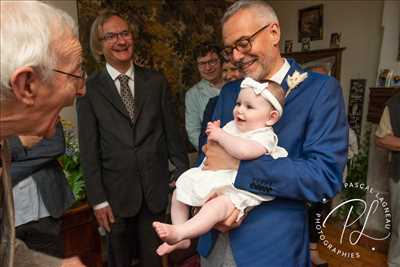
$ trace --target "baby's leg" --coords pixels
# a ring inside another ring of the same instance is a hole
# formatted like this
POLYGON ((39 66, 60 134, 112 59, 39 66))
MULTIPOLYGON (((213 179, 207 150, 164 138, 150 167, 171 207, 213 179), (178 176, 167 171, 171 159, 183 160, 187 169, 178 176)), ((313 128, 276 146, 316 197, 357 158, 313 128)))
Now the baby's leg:
POLYGON ((153 224, 155 228, 161 239, 165 241, 169 244, 175 244, 181 240, 193 238, 198 236, 207 232, 217 223, 222 221, 228 217, 232 212, 235 208, 229 197, 222 195, 212 199, 205 203, 197 214, 189 220, 183 224, 175 225, 171 225, 159 223, 157 225, 153 224))
MULTIPOLYGON (((176 199, 176 189, 173 193, 171 203, 171 216, 172 224, 182 224, 188 221, 190 208, 185 204, 181 202, 176 199)), ((191 242, 190 239, 185 239, 173 245, 171 245, 165 242, 159 246, 156 251, 158 255, 162 256, 163 255, 168 254, 177 249, 185 249, 189 247, 191 242)), ((154 222, 153 225, 156 229, 157 233, 160 237, 165 234, 163 232, 163 227, 156 227, 156 225, 160 225, 160 222, 154 222)))
POLYGON ((182 224, 186 222, 189 218, 189 214, 190 208, 189 206, 181 202, 176 199, 176 191, 175 189, 172 196, 171 205, 171 216, 172 224, 176 225, 177 224, 182 224))

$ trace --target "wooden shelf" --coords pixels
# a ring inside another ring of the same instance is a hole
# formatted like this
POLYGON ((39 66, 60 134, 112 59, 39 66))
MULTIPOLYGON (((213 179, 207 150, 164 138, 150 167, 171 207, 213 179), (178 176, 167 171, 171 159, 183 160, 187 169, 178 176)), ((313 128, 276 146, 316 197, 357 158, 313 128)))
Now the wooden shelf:
POLYGON ((342 48, 331 48, 327 49, 313 50, 301 52, 297 52, 285 53, 281 55, 286 58, 291 58, 295 59, 298 63, 303 64, 308 62, 317 60, 325 58, 334 57, 335 59, 334 63, 331 69, 331 75, 335 77, 338 80, 340 80, 341 63, 342 53, 346 48, 344 47, 340 47, 342 48))
POLYGON ((398 87, 373 87, 375 88, 370 88, 369 101, 369 106, 367 118, 368 121, 374 123, 378 124, 384 108, 386 103, 389 99, 389 98, 397 93, 400 93, 400 88, 398 87))

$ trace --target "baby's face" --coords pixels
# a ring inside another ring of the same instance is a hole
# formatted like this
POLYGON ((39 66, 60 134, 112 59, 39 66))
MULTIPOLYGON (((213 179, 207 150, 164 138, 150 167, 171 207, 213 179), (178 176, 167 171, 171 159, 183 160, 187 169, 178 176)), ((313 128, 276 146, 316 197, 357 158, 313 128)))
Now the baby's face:
POLYGON ((264 97, 260 95, 256 95, 252 89, 248 88, 243 88, 240 92, 233 113, 234 119, 236 124, 238 128, 241 132, 246 132, 265 127, 267 126, 267 121, 269 121, 273 110, 272 106, 264 97))

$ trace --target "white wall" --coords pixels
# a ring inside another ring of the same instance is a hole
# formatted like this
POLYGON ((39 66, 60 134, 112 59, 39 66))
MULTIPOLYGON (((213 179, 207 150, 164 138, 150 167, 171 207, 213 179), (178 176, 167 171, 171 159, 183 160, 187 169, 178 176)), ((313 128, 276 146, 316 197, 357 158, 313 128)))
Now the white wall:
MULTIPOLYGON (((383 11, 382 21, 381 24, 383 28, 383 35, 380 54, 379 65, 379 70, 386 69, 392 69, 398 75, 400 75, 400 62, 397 61, 400 33, 400 1, 385 1, 383 11)), ((381 193, 386 200, 389 200, 389 181, 391 176, 390 167, 388 160, 389 156, 387 150, 375 146, 375 134, 376 125, 373 125, 370 141, 368 172, 367 183, 381 193)), ((382 211, 378 211, 380 216, 374 216, 367 226, 368 229, 380 230, 383 224, 382 220, 383 216, 382 211)), ((366 200, 369 203, 374 200, 372 198, 366 200)))
MULTIPOLYGON (((367 79, 367 89, 375 85, 377 76, 382 29, 381 28, 383 1, 312 1, 268 1, 275 10, 280 20, 281 28, 281 50, 283 50, 285 40, 294 40, 293 51, 301 51, 301 44, 297 42, 298 38, 298 13, 299 9, 321 4, 323 4, 323 40, 311 41, 311 50, 329 48, 330 36, 333 32, 341 32, 341 46, 346 48, 343 53, 342 57, 341 74, 341 83, 347 107, 350 84, 350 79, 355 78, 360 78, 367 79)), ((366 90, 363 115, 363 127, 364 129, 368 106, 368 100, 369 90, 366 90)))
POLYGON ((385 1, 384 5, 382 22, 383 32, 383 36, 381 48, 379 66, 379 70, 386 69, 392 69, 398 75, 400 75, 400 61, 397 61, 397 57, 399 52, 400 26, 400 1, 385 1))
MULTIPOLYGON (((54 0, 50 1, 43 1, 53 6, 63 10, 73 17, 77 24, 78 22, 77 4, 75 0, 54 0)), ((61 111, 61 117, 70 121, 75 125, 78 125, 76 124, 76 120, 75 103, 74 106, 65 108, 61 111)))

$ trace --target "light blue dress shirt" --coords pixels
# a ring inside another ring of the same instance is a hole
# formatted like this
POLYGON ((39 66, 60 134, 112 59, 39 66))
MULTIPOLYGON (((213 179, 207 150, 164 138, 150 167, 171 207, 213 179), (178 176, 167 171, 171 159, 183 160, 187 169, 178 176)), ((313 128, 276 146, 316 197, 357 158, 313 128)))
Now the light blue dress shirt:
POLYGON ((185 125, 189 140, 192 143, 196 150, 198 150, 199 140, 204 111, 208 102, 210 98, 217 96, 220 92, 220 89, 212 85, 209 81, 202 79, 202 80, 189 89, 186 94, 185 99, 185 125))
POLYGON ((36 221, 42 218, 50 216, 49 212, 45 206, 39 191, 38 192, 37 184, 31 176, 23 180, 13 187, 13 191, 15 211, 15 225, 16 227, 27 223, 31 221, 36 221))

